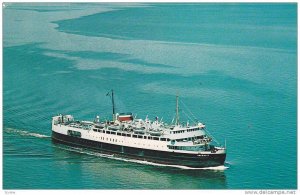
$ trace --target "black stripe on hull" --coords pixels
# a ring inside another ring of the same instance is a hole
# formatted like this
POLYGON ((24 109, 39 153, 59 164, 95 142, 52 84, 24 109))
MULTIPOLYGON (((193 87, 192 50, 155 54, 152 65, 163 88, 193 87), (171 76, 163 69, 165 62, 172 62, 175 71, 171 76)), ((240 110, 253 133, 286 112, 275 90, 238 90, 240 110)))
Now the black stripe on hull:
POLYGON ((156 163, 172 165, 178 165, 191 167, 195 168, 210 167, 223 165, 227 154, 218 154, 212 153, 207 155, 199 156, 195 154, 185 154, 181 153, 160 151, 145 149, 124 146, 106 143, 79 138, 61 134, 56 132, 52 131, 52 140, 55 142, 61 143, 73 146, 78 146, 90 148, 104 153, 111 154, 118 156, 132 159, 143 160, 156 163))

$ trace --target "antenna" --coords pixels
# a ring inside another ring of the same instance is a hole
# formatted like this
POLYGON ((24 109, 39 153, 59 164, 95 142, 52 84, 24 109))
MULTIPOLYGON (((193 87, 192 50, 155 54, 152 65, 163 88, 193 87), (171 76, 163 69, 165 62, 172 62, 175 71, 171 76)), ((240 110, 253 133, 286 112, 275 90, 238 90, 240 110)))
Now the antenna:
POLYGON ((163 116, 160 121, 160 124, 162 122, 163 118, 163 116))
POLYGON ((174 116, 171 122, 172 125, 174 121, 174 116))
POLYGON ((179 119, 179 108, 178 99, 179 97, 177 93, 176 98, 176 125, 179 125, 180 124, 179 119))

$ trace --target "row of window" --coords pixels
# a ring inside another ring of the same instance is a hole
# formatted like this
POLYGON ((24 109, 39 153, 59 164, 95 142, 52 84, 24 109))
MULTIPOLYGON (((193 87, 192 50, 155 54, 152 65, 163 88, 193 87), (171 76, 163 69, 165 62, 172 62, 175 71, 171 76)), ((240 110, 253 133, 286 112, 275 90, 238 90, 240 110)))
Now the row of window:
POLYGON ((168 146, 169 149, 179 150, 183 150, 196 151, 200 149, 201 148, 203 147, 199 147, 187 146, 168 146))
POLYGON ((161 138, 157 137, 149 136, 138 135, 134 134, 131 136, 131 134, 117 132, 117 133, 112 131, 108 131, 96 129, 93 129, 94 132, 98 132, 102 133, 111 134, 122 136, 137 138, 144 139, 152 140, 165 141, 170 141, 170 139, 168 138, 161 138))
POLYGON ((193 129, 187 129, 187 132, 191 132, 196 131, 201 129, 199 128, 195 128, 193 129))
POLYGON ((174 131, 172 132, 171 130, 171 134, 174 133, 172 134, 184 133, 184 130, 179 130, 181 131, 174 131))
MULTIPOLYGON (((186 130, 179 130, 177 131, 171 131, 171 135, 173 132, 173 134, 184 133, 185 131, 186 130)), ((196 131, 201 129, 199 128, 196 128, 192 129, 187 129, 186 131, 189 132, 191 132, 196 131)))
POLYGON ((68 130, 67 134, 70 136, 77 137, 81 137, 81 132, 74 131, 72 130, 68 130))
MULTIPOLYGON (((109 141, 117 142, 117 139, 113 139, 109 138, 110 139, 106 138, 106 141, 110 140, 109 141)), ((105 138, 104 137, 100 137, 101 140, 105 140, 105 138)))
MULTIPOLYGON (((179 139, 177 139, 175 140, 179 142, 184 141, 190 141, 194 139, 201 139, 204 137, 202 136, 199 136, 191 138, 179 139)), ((150 137, 149 135, 148 139, 152 139, 151 138, 154 140, 166 141, 170 141, 170 139, 168 138, 160 138, 160 139, 157 137, 150 137)), ((139 135, 134 135, 131 137, 136 138, 142 138, 143 136, 139 135)), ((105 140, 104 137, 100 137, 101 140, 105 140)), ((110 142, 112 139, 114 143, 114 139, 109 138, 110 142)), ((147 136, 145 136, 144 135, 144 139, 147 139, 147 136)), ((105 139, 108 141, 108 138, 105 139)))
POLYGON ((179 148, 181 147, 178 146, 168 146, 169 149, 181 150, 179 148))
POLYGON ((203 134, 202 136, 198 136, 186 138, 180 139, 176 139, 176 141, 190 141, 198 139, 203 139, 204 138, 203 134))
MULTIPOLYGON (((117 139, 107 138, 105 139, 105 137, 99 137, 97 138, 101 138, 99 139, 105 141, 106 139, 106 141, 115 142, 117 143, 118 141, 117 139)), ((140 145, 147 146, 147 144, 141 143, 133 143, 136 145, 140 145)), ((158 145, 154 145, 153 147, 157 146, 156 147, 158 148, 159 146, 158 145)), ((119 140, 119 144, 120 142, 123 143, 122 139, 121 141, 119 140)), ((148 144, 149 147, 152 145, 148 144)), ((165 146, 161 146, 162 148, 165 146)))

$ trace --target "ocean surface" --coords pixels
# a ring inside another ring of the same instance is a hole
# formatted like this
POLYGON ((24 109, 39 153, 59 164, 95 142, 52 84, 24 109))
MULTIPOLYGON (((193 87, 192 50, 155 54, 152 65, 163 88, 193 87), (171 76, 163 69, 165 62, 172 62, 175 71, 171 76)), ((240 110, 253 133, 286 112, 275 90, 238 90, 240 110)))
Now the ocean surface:
POLYGON ((293 189, 297 188, 297 3, 251 4, 195 3, 191 4, 169 3, 87 3, 3 3, 3 189, 293 189), (164 121, 170 123, 175 114, 175 95, 179 94, 181 103, 180 116, 182 121, 188 120, 191 112, 201 121, 205 123, 210 133, 222 144, 226 141, 228 152, 225 166, 213 169, 190 169, 186 167, 163 166, 144 162, 119 159, 86 149, 68 147, 52 143, 51 138, 51 117, 59 113, 72 114, 78 120, 93 120, 97 114, 102 120, 111 118, 111 101, 106 95, 113 88, 115 92, 117 112, 135 112, 139 118, 162 116, 164 121))

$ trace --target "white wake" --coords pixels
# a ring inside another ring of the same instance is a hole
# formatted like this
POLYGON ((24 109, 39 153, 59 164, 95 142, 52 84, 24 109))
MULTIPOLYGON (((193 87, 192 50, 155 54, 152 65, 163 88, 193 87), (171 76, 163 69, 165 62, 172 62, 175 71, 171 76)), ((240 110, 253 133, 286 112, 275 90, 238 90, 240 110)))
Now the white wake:
POLYGON ((29 136, 41 138, 48 138, 52 136, 50 136, 41 134, 27 131, 25 130, 16 129, 12 128, 5 128, 4 131, 8 133, 12 133, 17 134, 24 136, 29 136))

